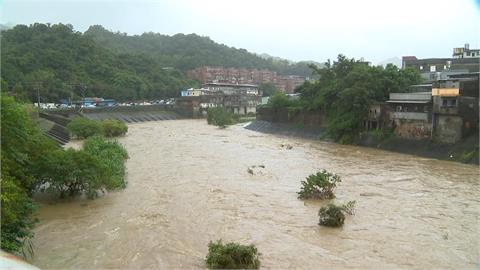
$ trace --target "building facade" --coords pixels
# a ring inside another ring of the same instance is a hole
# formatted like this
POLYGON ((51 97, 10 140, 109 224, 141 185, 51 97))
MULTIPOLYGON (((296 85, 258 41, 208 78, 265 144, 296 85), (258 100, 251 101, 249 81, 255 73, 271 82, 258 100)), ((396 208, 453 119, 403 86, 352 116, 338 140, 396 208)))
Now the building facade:
POLYGON ((479 94, 479 79, 478 74, 465 74, 469 77, 451 78, 435 82, 432 87, 433 111, 433 127, 434 135, 433 139, 439 142, 448 143, 453 143, 457 142, 463 137, 477 131, 479 126, 478 122, 479 94))
MULTIPOLYGON (((387 103, 390 108, 388 114, 384 114, 385 108, 375 104, 370 107, 370 113, 367 122, 366 129, 372 129, 380 122, 391 124, 383 126, 393 129, 394 133, 399 137, 410 139, 430 139, 440 143, 455 143, 465 137, 478 131, 479 125, 479 72, 472 73, 452 75, 450 78, 436 81, 431 84, 430 91, 423 91, 404 93, 390 93, 390 97, 387 103)), ((425 90, 427 85, 422 85, 416 89, 425 90)))
POLYGON ((195 118, 206 114, 208 108, 215 107, 223 107, 232 113, 240 115, 255 114, 257 105, 261 105, 261 96, 262 94, 257 85, 250 84, 217 83, 205 83, 201 89, 189 89, 181 92, 181 97, 177 99, 176 103, 181 106, 191 109, 195 118))
POLYGON ((390 115, 391 123, 394 132, 397 136, 409 139, 428 139, 432 137, 431 100, 431 92, 415 92, 411 93, 390 93, 390 97, 387 102, 391 109, 390 115))

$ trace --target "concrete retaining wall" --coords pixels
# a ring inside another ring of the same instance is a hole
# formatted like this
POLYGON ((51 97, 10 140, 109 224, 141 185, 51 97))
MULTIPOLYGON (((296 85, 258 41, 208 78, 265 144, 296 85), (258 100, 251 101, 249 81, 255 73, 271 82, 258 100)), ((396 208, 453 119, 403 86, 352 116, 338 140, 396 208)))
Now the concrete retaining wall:
POLYGON ((461 140, 462 136, 462 130, 463 122, 462 118, 458 116, 448 115, 438 115, 436 119, 435 132, 435 141, 445 143, 455 143, 461 140))
POLYGON ((401 138, 418 140, 425 139, 430 139, 432 134, 432 124, 425 121, 415 120, 411 120, 395 119, 394 121, 395 127, 394 131, 395 135, 401 137, 401 138))
POLYGON ((287 123, 305 126, 313 126, 318 127, 325 128, 327 124, 327 120, 324 114, 318 111, 290 110, 290 111, 286 108, 258 107, 256 116, 257 120, 273 122, 282 123, 287 123))

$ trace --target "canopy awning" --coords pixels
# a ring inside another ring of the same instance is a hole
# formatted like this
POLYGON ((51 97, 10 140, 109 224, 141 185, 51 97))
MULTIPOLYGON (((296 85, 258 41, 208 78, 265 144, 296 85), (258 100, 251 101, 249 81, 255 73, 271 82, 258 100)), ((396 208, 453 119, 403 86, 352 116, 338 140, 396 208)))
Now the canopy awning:
POLYGON ((388 100, 387 103, 403 103, 420 104, 425 104, 430 102, 430 100, 388 100))

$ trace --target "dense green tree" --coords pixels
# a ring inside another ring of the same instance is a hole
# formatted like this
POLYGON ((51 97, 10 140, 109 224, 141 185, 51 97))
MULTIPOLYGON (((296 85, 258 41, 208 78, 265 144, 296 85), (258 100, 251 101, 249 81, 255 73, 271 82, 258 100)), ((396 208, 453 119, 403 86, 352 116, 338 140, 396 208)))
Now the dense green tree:
POLYGON ((35 206, 31 198, 31 196, 38 185, 38 176, 40 171, 37 165, 39 161, 43 159, 47 153, 57 148, 53 143, 41 133, 29 116, 29 113, 25 106, 16 102, 12 97, 1 95, 1 102, 1 174, 2 178, 1 183, 1 225, 2 229, 1 248, 7 251, 16 252, 21 252, 23 244, 32 234, 30 230, 34 223, 32 216, 35 206))
POLYGON ((367 117, 369 105, 376 101, 383 101, 387 100, 391 92, 399 92, 406 91, 409 85, 415 84, 420 82, 420 76, 416 71, 408 69, 401 70, 392 65, 387 65, 385 68, 377 66, 371 66, 362 60, 350 59, 340 54, 334 63, 328 61, 323 69, 313 66, 311 66, 318 79, 312 82, 306 82, 296 90, 301 93, 301 98, 300 103, 304 109, 315 110, 321 110, 327 113, 328 121, 327 133, 336 140, 346 143, 351 141, 362 129, 363 120, 367 117))

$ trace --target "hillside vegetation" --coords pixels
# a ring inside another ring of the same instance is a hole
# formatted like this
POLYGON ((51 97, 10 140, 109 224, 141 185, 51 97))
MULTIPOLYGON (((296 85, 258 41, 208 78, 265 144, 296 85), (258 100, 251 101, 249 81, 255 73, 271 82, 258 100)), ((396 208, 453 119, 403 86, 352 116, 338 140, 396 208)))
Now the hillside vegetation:
POLYGON ((2 83, 2 89, 7 91, 24 100, 36 101, 39 93, 42 102, 57 102, 61 99, 76 98, 84 96, 93 96, 113 98, 120 100, 135 100, 172 97, 178 95, 180 89, 196 85, 196 82, 187 80, 184 74, 177 70, 165 70, 162 65, 147 54, 131 54, 115 53, 99 45, 89 36, 73 30, 73 26, 61 24, 49 25, 37 23, 29 26, 18 25, 11 29, 2 31, 1 47, 2 83))
POLYGON ((124 33, 107 31, 104 27, 98 25, 93 25, 84 33, 103 47, 108 48, 118 53, 145 53, 152 57, 159 63, 164 66, 177 68, 184 71, 205 65, 256 69, 268 69, 283 74, 291 74, 308 76, 312 73, 308 66, 309 62, 300 62, 296 63, 283 59, 272 57, 261 56, 251 53, 244 49, 239 49, 221 44, 215 42, 208 37, 200 36, 196 34, 178 34, 171 36, 151 32, 140 35, 129 36, 124 33))

